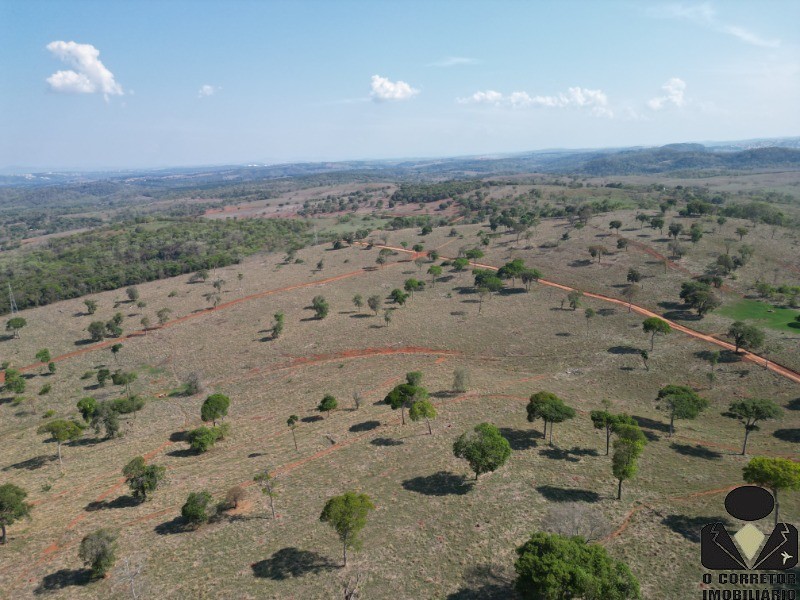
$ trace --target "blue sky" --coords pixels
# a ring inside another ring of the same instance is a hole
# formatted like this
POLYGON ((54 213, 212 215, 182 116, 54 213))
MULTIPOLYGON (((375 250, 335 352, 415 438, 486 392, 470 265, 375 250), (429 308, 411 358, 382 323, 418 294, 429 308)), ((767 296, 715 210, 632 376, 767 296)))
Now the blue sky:
POLYGON ((487 154, 559 147, 583 148, 800 135, 800 2, 671 2, 395 1, 167 1, 121 2, 0 0, 0 167, 53 168, 111 168, 487 154))

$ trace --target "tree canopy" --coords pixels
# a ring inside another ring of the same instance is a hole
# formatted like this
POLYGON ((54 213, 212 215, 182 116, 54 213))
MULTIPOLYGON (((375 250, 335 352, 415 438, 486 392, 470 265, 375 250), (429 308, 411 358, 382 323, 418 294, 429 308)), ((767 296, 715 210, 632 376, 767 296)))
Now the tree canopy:
POLYGON ((475 426, 473 430, 458 437, 453 446, 454 456, 467 460, 475 474, 476 481, 481 474, 494 471, 505 463, 511 453, 511 448, 509 443, 501 434, 497 427, 488 423, 482 423, 475 426))
POLYGON ((347 548, 359 549, 361 542, 358 535, 366 524, 368 513, 375 507, 368 495, 349 491, 342 495, 330 498, 326 503, 320 516, 320 521, 329 524, 338 534, 343 544, 343 564, 347 566, 347 548))

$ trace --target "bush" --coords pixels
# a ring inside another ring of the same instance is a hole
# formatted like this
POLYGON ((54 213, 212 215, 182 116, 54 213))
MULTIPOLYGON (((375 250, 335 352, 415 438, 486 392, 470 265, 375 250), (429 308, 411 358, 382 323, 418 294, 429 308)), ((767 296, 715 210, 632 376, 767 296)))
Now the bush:
POLYGON ((117 535, 106 529, 100 529, 85 536, 81 542, 79 552, 79 558, 83 561, 85 566, 90 567, 92 578, 98 579, 104 577, 113 565, 116 559, 116 543, 117 535))
POLYGON ((238 508, 239 503, 243 501, 246 496, 245 490, 240 486, 234 486, 226 493, 225 503, 228 508, 232 508, 234 509, 238 508))
POLYGON ((208 522, 215 514, 215 508, 213 504, 211 494, 205 491, 190 493, 186 501, 181 510, 181 514, 189 526, 197 527, 208 522))

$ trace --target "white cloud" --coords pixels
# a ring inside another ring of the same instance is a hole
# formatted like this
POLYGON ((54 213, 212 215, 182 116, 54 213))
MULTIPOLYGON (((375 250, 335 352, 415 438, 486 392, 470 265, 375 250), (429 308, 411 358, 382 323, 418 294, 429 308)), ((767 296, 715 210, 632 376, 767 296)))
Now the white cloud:
POLYGON ((386 78, 374 74, 371 79, 371 96, 373 100, 377 102, 395 100, 393 101, 407 100, 418 94, 419 90, 411 87, 408 83, 401 81, 393 82, 386 78))
POLYGON ((661 88, 666 92, 661 96, 655 97, 649 100, 646 104, 653 110, 660 110, 670 103, 677 107, 681 107, 685 105, 686 101, 684 96, 686 87, 686 83, 677 77, 673 77, 666 82, 661 88))
POLYGON ((99 50, 90 44, 79 44, 75 42, 54 41, 45 46, 53 55, 74 69, 58 71, 47 78, 47 82, 53 91, 65 93, 102 93, 107 100, 109 95, 124 95, 122 86, 117 83, 114 76, 99 59, 99 50))
POLYGON ((198 91, 198 98, 202 98, 214 95, 218 91, 222 88, 207 84, 203 84, 198 91))
POLYGON ((473 58, 450 56, 452 57, 447 57, 429 64, 428 66, 446 68, 458 66, 464 66, 480 64, 482 61, 473 58))
POLYGON ((457 98, 457 102, 463 104, 487 104, 497 106, 509 106, 513 108, 537 107, 552 108, 566 108, 570 107, 589 110, 597 116, 613 117, 613 112, 609 106, 607 95, 601 90, 594 90, 578 87, 570 87, 567 92, 554 95, 540 95, 532 96, 524 91, 517 91, 507 95, 493 90, 479 91, 466 98, 457 98))
POLYGON ((733 36, 746 43, 764 48, 777 48, 780 44, 780 39, 766 39, 740 26, 724 22, 718 18, 716 11, 709 3, 695 5, 671 4, 651 7, 645 12, 654 18, 684 19, 709 28, 713 30, 733 36))

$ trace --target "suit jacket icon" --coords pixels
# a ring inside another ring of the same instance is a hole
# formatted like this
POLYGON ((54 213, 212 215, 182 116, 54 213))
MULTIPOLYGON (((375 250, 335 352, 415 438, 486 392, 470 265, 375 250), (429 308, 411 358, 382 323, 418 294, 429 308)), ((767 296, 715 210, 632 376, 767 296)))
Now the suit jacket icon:
POLYGON ((794 526, 784 523, 778 523, 770 535, 751 567, 748 567, 747 562, 726 530, 724 524, 719 522, 705 525, 701 531, 701 562, 704 567, 714 570, 787 570, 798 565, 798 531, 794 526))

